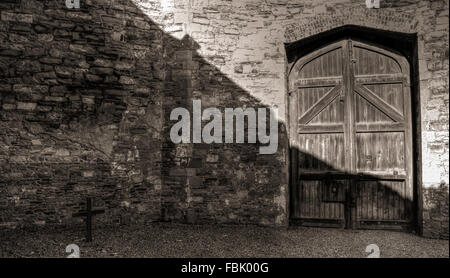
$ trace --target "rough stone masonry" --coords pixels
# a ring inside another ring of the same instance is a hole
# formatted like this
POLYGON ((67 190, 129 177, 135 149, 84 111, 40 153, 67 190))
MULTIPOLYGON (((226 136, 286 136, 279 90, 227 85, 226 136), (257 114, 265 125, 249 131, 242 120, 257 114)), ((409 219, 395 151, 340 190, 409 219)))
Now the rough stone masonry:
POLYGON ((64 0, 7 0, 0 2, 0 226, 10 228, 40 225, 73 225, 72 212, 84 207, 85 196, 91 196, 106 208, 106 215, 97 219, 105 224, 126 224, 132 222, 173 221, 195 223, 242 223, 282 226, 288 225, 288 156, 286 120, 286 56, 284 44, 349 24, 391 31, 417 34, 420 104, 416 113, 420 118, 419 140, 422 195, 418 198, 422 207, 421 224, 424 236, 448 238, 448 213, 449 155, 448 136, 449 0, 416 0, 382 1, 380 9, 367 9, 365 1, 341 0, 81 0, 79 9, 67 9, 64 0), (279 146, 276 154, 260 155, 258 144, 173 144, 169 139, 171 110, 176 107, 189 107, 193 99, 201 99, 203 107, 271 107, 279 109, 279 146))

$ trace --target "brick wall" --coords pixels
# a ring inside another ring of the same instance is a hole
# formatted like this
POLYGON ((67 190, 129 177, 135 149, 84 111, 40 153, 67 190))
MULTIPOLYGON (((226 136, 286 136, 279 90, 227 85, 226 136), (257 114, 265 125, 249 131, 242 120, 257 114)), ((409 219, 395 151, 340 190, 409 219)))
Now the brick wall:
POLYGON ((339 0, 332 1, 256 0, 149 0, 81 1, 81 10, 68 10, 62 1, 14 1, 0 2, 0 84, 1 97, 0 124, 0 193, 0 225, 7 226, 71 222, 70 214, 84 204, 82 196, 91 195, 106 206, 108 215, 98 220, 115 222, 166 220, 194 222, 210 222, 255 223, 271 225, 286 225, 288 217, 287 141, 286 118, 286 56, 284 44, 348 24, 407 33, 417 33, 420 101, 420 129, 418 135, 422 160, 420 164, 423 192, 419 199, 423 208, 422 220, 424 236, 448 237, 448 1, 381 1, 381 9, 368 10, 363 1, 339 0), (201 99, 204 107, 272 107, 278 109, 281 139, 277 153, 273 155, 258 155, 258 146, 253 144, 172 144, 168 136, 171 125, 170 112, 175 107, 192 107, 192 99, 201 99))

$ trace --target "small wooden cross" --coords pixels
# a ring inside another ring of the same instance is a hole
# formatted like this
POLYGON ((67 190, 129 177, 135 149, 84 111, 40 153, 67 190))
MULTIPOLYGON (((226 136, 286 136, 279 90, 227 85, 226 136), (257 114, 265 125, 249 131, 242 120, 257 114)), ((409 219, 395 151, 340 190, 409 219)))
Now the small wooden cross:
POLYGON ((80 211, 76 213, 73 213, 73 217, 86 217, 86 220, 85 218, 87 232, 86 237, 86 241, 91 243, 92 239, 92 218, 94 215, 103 213, 106 211, 103 209, 92 209, 92 198, 89 197, 85 200, 87 200, 86 205, 86 210, 80 211))

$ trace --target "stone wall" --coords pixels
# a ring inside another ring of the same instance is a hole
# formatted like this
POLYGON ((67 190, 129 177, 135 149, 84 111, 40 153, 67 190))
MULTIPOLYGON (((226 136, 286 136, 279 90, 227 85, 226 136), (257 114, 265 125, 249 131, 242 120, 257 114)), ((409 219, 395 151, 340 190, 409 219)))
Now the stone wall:
POLYGON ((95 197, 95 204, 106 207, 106 215, 98 217, 99 221, 125 223, 132 219, 142 221, 159 218, 161 202, 161 140, 162 115, 161 102, 165 63, 163 56, 164 33, 135 7, 126 1, 83 1, 80 10, 70 10, 65 7, 65 1, 1 1, 0 41, 0 89, 1 93, 0 128, 0 226, 22 226, 50 224, 69 224, 73 222, 72 213, 84 207, 85 197, 90 196, 95 197))
MULTIPOLYGON (((197 53, 252 96, 259 100, 265 105, 279 108, 280 123, 286 122, 286 56, 284 44, 297 41, 344 25, 353 25, 417 35, 418 41, 419 101, 415 115, 419 122, 415 136, 419 147, 418 175, 419 197, 419 207, 424 210, 418 218, 425 236, 448 238, 448 188, 449 151, 448 146, 448 20, 448 1, 381 1, 381 9, 367 9, 364 1, 337 0, 333 1, 245 0, 233 1, 211 0, 194 0, 190 1, 164 1, 161 11, 163 15, 161 20, 155 19, 169 35, 180 38, 188 34, 198 45, 197 53)), ((149 1, 136 1, 137 5, 147 14, 153 14, 145 11, 149 1)), ((281 189, 286 193, 284 200, 288 200, 288 190, 281 189)))
MULTIPOLYGON (((194 98, 201 98, 203 107, 240 107, 244 104, 256 108, 264 106, 206 61, 196 51, 199 45, 188 36, 179 39, 169 35, 145 13, 129 1, 82 1, 80 9, 67 9, 64 1, 26 1, 1 3, 1 121, 1 204, 0 225, 8 227, 54 224, 69 225, 82 219, 72 219, 72 213, 84 207, 85 197, 92 196, 97 205, 106 207, 106 215, 99 216, 97 221, 113 224, 121 223, 155 221, 258 223, 270 225, 286 223, 284 193, 287 175, 284 169, 286 151, 282 146, 276 155, 258 155, 258 145, 250 144, 239 145, 173 144, 169 137, 171 110, 179 106, 190 107, 194 98)), ((163 18, 161 5, 154 3, 146 8, 163 18)))
POLYGON ((0 143, 0 225, 7 226, 53 223, 71 223, 70 213, 84 205, 82 196, 91 195, 106 206, 108 215, 98 220, 116 222, 162 220, 223 223, 255 223, 271 225, 286 225, 288 221, 288 183, 286 85, 286 62, 285 44, 348 24, 406 33, 417 34, 420 102, 417 113, 421 123, 417 135, 422 160, 419 169, 423 193, 418 196, 424 211, 421 217, 425 236, 448 237, 448 7, 448 0, 425 1, 413 0, 381 1, 381 9, 367 9, 363 1, 341 0, 107 0, 81 0, 81 10, 68 10, 62 1, 10 0, 1 2, 0 41, 1 138, 0 143), (179 106, 191 109, 193 99, 201 99, 203 107, 277 107, 281 138, 278 150, 275 155, 260 155, 256 144, 173 144, 168 137, 171 123, 169 116, 172 109, 179 106))

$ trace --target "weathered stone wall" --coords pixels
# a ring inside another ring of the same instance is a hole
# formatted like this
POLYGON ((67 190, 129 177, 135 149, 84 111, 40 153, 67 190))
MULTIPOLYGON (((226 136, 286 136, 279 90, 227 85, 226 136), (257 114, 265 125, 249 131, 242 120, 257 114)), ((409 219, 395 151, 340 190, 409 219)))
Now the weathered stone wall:
POLYGON ((13 0, 1 3, 0 39, 1 121, 1 225, 13 224, 69 221, 69 213, 80 206, 80 197, 91 193, 107 204, 109 216, 115 221, 140 220, 163 220, 210 222, 257 223, 272 225, 286 225, 288 220, 287 143, 286 117, 286 56, 284 44, 348 24, 407 33, 417 33, 420 102, 417 113, 421 123, 418 135, 422 157, 420 163, 423 191, 420 198, 423 209, 423 231, 426 236, 448 237, 448 7, 448 0, 425 1, 413 0, 381 1, 381 9, 367 9, 363 1, 341 0, 174 0, 82 1, 82 10, 67 10, 62 1, 26 1, 13 0), (270 107, 278 109, 281 138, 277 154, 259 156, 257 144, 172 144, 168 136, 172 122, 168 120, 171 110, 178 106, 191 108, 193 99, 201 99, 204 107, 270 107))
POLYGON ((285 148, 281 147, 276 155, 258 155, 258 145, 250 144, 239 145, 173 144, 169 137, 170 126, 169 115, 174 107, 191 107, 193 98, 202 98, 204 108, 211 106, 222 108, 247 106, 256 108, 266 106, 251 96, 204 59, 196 51, 199 45, 188 36, 181 38, 171 37, 154 22, 151 14, 155 14, 157 19, 165 19, 162 4, 154 3, 145 7, 146 14, 131 1, 81 1, 81 9, 67 9, 64 1, 26 1, 1 2, 1 122, 1 226, 9 227, 52 224, 69 224, 81 221, 72 219, 72 213, 84 207, 85 196, 93 196, 96 204, 106 206, 106 214, 98 217, 98 222, 125 223, 132 221, 165 221, 258 223, 270 225, 286 223, 284 193, 287 175, 285 171, 285 148))
POLYGON ((160 214, 161 177, 160 173, 162 113, 161 105, 162 83, 164 76, 163 32, 136 8, 127 1, 82 1, 81 10, 70 10, 65 7, 65 1, 1 1, 0 42, 0 89, 1 93, 0 128, 0 225, 5 226, 53 224, 68 224, 72 222, 72 213, 84 207, 85 197, 95 196, 95 202, 106 207, 107 215, 97 218, 101 221, 121 223, 134 219, 139 220, 158 219, 160 214))
MULTIPOLYGON (((214 0, 195 0, 191 1, 163 1, 161 20, 156 19, 167 33, 179 38, 188 35, 198 44, 197 53, 252 96, 265 105, 279 108, 279 122, 284 123, 286 119, 286 56, 283 44, 296 41, 343 25, 354 25, 418 35, 418 60, 420 102, 415 113, 421 123, 416 135, 422 158, 419 162, 419 183, 422 187, 422 195, 418 197, 424 213, 420 215, 424 236, 448 238, 448 170, 449 166, 448 135, 448 1, 381 1, 381 9, 367 9, 363 0, 358 2, 346 0, 327 1, 251 0, 228 1, 214 0)), ((145 13, 149 1, 134 0, 145 13)), ((285 206, 283 216, 287 215, 285 206)), ((287 187, 282 186, 283 193, 287 187)), ((284 202, 289 196, 285 195, 284 202)))

